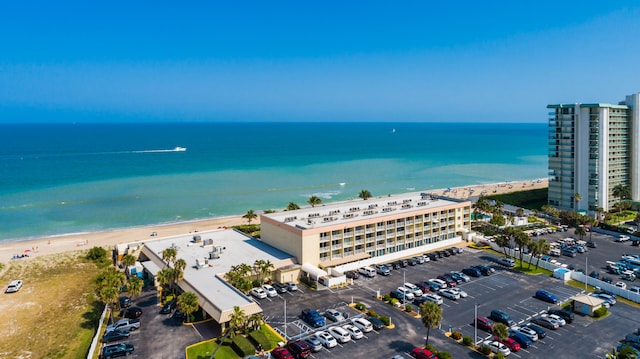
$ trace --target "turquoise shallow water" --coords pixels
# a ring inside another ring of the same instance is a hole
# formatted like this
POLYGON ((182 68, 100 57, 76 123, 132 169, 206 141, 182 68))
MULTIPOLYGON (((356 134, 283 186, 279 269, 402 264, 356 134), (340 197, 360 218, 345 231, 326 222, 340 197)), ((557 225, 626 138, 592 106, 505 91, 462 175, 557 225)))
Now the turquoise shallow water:
POLYGON ((180 124, 4 125, 0 125, 0 139, 5 146, 0 150, 0 240, 7 240, 162 223, 244 213, 248 210, 283 209, 289 201, 304 205, 309 195, 317 195, 325 201, 342 200, 355 197, 364 188, 374 195, 547 177, 546 124, 392 123, 219 123, 197 124, 180 124), (172 151, 177 145, 188 149, 184 152, 172 151))

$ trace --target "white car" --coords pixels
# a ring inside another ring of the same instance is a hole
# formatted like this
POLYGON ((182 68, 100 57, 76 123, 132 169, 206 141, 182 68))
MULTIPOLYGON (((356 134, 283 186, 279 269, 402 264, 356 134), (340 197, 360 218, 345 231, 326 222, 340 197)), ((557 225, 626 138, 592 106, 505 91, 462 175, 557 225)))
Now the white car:
POLYGON ((398 287, 396 291, 396 293, 403 297, 405 299, 409 301, 411 301, 415 299, 413 292, 409 289, 405 287, 398 287))
POLYGON ((348 324, 341 327, 345 330, 350 334, 352 339, 356 340, 360 339, 364 337, 364 335, 360 329, 354 325, 348 324))
POLYGON ((338 326, 336 326, 328 328, 328 333, 332 335, 339 343, 343 344, 351 340, 351 336, 350 333, 343 328, 338 326))
POLYGON ((325 312, 325 316, 329 319, 335 322, 339 322, 343 321, 347 319, 345 315, 341 312, 337 310, 333 309, 327 309, 325 312))
POLYGON ((619 288, 625 289, 627 288, 627 284, 621 281, 619 281, 615 283, 616 288, 617 287, 621 287, 619 288))
POLYGON ((459 288, 455 287, 456 288, 450 288, 449 290, 458 294, 460 298, 467 298, 468 296, 468 294, 464 291, 459 288))
POLYGON ((337 341, 332 335, 325 331, 320 331, 315 333, 316 338, 327 348, 332 348, 338 345, 337 341))
POLYGON ((628 289, 628 290, 634 293, 640 294, 640 287, 636 286, 633 286, 628 289))
POLYGON ((442 297, 434 293, 425 293, 427 294, 423 294, 422 298, 423 298, 427 301, 428 301, 441 305, 443 304, 443 300, 442 297))
POLYGON ((286 284, 288 291, 294 292, 292 291, 298 291, 298 287, 296 283, 292 282, 287 282, 286 284))
POLYGON ((435 286, 439 287, 437 288, 440 289, 447 288, 447 283, 440 279, 429 279, 428 282, 435 286))
POLYGON ((493 341, 489 340, 483 343, 483 345, 487 346, 495 353, 501 352, 505 357, 511 353, 510 349, 503 344, 497 341, 493 341))
POLYGON ((276 290, 273 286, 267 284, 263 284, 265 285, 262 285, 263 290, 266 292, 269 297, 276 297, 278 294, 276 290))
POLYGON ((363 318, 352 318, 351 323, 363 332, 366 333, 370 332, 374 329, 373 328, 372 324, 367 320, 363 318))
POLYGON ((520 333, 528 338, 533 342, 537 341, 539 338, 537 332, 532 329, 528 327, 513 327, 512 330, 520 333))
POLYGON ((21 289, 23 285, 23 281, 21 280, 14 280, 10 282, 6 289, 5 293, 12 293, 17 292, 21 289))
POLYGON ((560 317, 556 315, 552 314, 548 315, 548 314, 546 315, 542 315, 542 317, 546 317, 547 318, 558 325, 558 327, 562 327, 562 326, 566 325, 566 321, 560 317))
POLYGON ((456 300, 460 299, 460 294, 452 290, 452 288, 444 288, 446 289, 441 289, 438 291, 439 295, 440 295, 447 298, 452 300, 456 300))
POLYGON ((630 237, 627 235, 618 235, 620 236, 615 239, 616 242, 624 242, 630 240, 630 237))
POLYGON ((263 299, 267 298, 267 293, 264 289, 260 287, 256 287, 256 288, 251 289, 250 294, 251 292, 251 295, 259 299, 263 299))
POLYGON ((430 260, 429 256, 428 256, 425 254, 422 255, 424 262, 425 263, 430 262, 430 260))
POLYGON ((422 296, 423 294, 422 290, 415 285, 411 283, 404 283, 404 286, 410 290, 411 290, 415 298, 422 296))

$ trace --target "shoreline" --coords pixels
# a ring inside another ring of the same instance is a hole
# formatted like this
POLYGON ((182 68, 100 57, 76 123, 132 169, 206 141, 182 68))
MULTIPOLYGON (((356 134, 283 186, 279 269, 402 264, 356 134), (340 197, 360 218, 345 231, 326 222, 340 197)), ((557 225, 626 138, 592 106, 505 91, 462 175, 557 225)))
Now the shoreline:
MULTIPOLYGON (((14 255, 28 254, 29 257, 14 260, 27 260, 32 257, 88 249, 95 246, 99 246, 108 248, 119 244, 171 237, 184 234, 222 229, 237 225, 247 224, 247 220, 242 218, 243 214, 227 216, 167 223, 153 224, 134 227, 110 229, 96 232, 80 232, 19 239, 0 242, 0 262, 10 262, 14 255), (151 232, 156 232, 158 236, 151 236, 151 232)), ((548 179, 543 178, 531 180, 513 181, 455 187, 425 191, 431 193, 458 199, 466 199, 483 194, 487 195, 507 193, 548 187, 548 179)), ((251 223, 259 225, 259 216, 251 223)))

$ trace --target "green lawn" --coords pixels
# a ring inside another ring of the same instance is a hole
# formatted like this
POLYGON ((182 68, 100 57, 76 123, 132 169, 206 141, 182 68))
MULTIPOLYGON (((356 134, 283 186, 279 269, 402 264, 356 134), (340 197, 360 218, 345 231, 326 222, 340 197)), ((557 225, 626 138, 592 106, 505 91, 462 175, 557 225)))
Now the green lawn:
POLYGON ((540 210, 542 206, 547 204, 548 190, 547 188, 542 188, 540 189, 528 190, 496 195, 490 195, 486 197, 489 199, 502 201, 502 203, 514 205, 514 206, 523 208, 540 210))
MULTIPOLYGON (((187 348, 186 351, 186 355, 187 359, 209 359, 211 355, 218 345, 217 339, 214 339, 196 344, 187 348)), ((238 359, 240 358, 233 350, 230 345, 231 341, 232 340, 228 339, 220 346, 220 348, 213 359, 238 359)), ((282 339, 265 325, 262 325, 260 330, 269 340, 272 345, 270 347, 277 347, 278 343, 282 341, 282 339)))

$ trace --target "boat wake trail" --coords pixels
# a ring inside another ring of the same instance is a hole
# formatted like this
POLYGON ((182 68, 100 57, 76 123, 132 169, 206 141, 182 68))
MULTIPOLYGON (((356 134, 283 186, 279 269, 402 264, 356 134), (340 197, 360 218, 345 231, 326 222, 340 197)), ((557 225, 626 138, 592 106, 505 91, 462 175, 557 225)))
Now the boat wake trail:
POLYGON ((74 153, 70 152, 62 153, 44 153, 22 154, 14 154, 4 155, 0 154, 0 160, 15 160, 36 159, 56 157, 66 157, 81 156, 102 155, 125 154, 155 153, 185 152, 187 149, 184 147, 176 147, 172 149, 135 150, 125 151, 115 151, 93 152, 88 152, 74 153))

